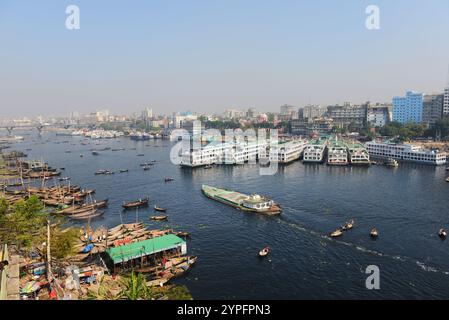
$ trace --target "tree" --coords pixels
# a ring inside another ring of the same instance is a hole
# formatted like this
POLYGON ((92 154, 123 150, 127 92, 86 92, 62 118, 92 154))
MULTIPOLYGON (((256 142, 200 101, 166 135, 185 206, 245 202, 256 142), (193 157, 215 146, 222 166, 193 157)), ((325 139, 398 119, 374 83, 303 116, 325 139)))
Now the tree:
POLYGON ((187 287, 185 286, 176 286, 171 288, 165 293, 166 297, 170 300, 192 300, 192 297, 187 287))
POLYGON ((122 282, 124 288, 120 295, 128 300, 147 300, 151 299, 153 294, 151 289, 146 285, 146 280, 144 276, 140 273, 136 275, 134 270, 129 277, 123 279, 122 282))
POLYGON ((14 244, 23 248, 28 248, 43 241, 45 234, 45 230, 47 214, 43 212, 43 205, 36 196, 32 196, 27 200, 20 199, 14 206, 13 212, 1 215, 0 216, 0 241, 5 243, 14 244))
POLYGON ((75 246, 78 241, 78 237, 79 233, 75 228, 70 228, 63 230, 58 226, 51 229, 51 255, 58 259, 63 259, 76 253, 74 251, 75 246))

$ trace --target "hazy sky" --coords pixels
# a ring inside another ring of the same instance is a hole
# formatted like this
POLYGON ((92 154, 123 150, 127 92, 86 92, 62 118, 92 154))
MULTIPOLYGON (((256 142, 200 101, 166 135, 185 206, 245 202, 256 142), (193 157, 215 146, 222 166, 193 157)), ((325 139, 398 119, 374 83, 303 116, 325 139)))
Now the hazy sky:
POLYGON ((129 114, 149 106, 158 114, 184 110, 220 112, 229 107, 242 108, 255 107, 262 111, 277 111, 283 103, 301 106, 310 102, 318 104, 371 101, 390 101, 392 96, 402 94, 409 89, 428 93, 441 91, 447 81, 449 58, 449 0, 372 0, 368 1, 350 0, 222 0, 70 1, 0 0, 0 117, 47 114, 66 115, 71 111, 89 112, 104 108, 118 114, 129 114), (365 9, 370 3, 380 6, 381 30, 372 31, 365 29, 365 9), (80 30, 69 30, 65 28, 66 8, 71 3, 80 7, 80 30))

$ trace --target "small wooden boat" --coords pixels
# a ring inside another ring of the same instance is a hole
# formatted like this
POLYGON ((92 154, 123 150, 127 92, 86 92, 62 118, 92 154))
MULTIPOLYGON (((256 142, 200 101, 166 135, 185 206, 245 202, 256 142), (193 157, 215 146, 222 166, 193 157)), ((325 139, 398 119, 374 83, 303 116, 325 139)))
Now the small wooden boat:
POLYGON ((268 246, 259 251, 259 256, 262 257, 267 256, 269 254, 270 250, 270 249, 268 246))
POLYGON ((120 173, 125 173, 130 171, 127 169, 122 169, 121 168, 120 173))
POLYGON ((151 167, 149 166, 144 166, 143 169, 145 171, 150 170, 151 167))
POLYGON ((449 171, 449 165, 447 168, 446 166, 446 171, 449 171))
POLYGON ((448 182, 449 182, 449 176, 448 179, 447 177, 445 181, 448 182))
POLYGON ((151 216, 150 218, 151 220, 160 221, 167 220, 168 218, 168 216, 166 215, 161 215, 159 216, 151 216))
POLYGON ((71 179, 70 177, 63 177, 58 179, 60 181, 67 181, 71 179))
POLYGON ((93 210, 92 213, 88 214, 77 214, 68 216, 72 219, 77 220, 83 220, 90 219, 102 216, 104 213, 104 211, 101 211, 93 210))
POLYGON ((165 178, 164 181, 167 182, 174 181, 174 179, 172 178, 165 178))
POLYGON ((213 165, 209 165, 211 164, 207 165, 203 168, 205 169, 209 169, 213 168, 213 165))
POLYGON ((127 209, 143 207, 148 206, 149 198, 143 198, 145 199, 140 199, 136 201, 126 202, 125 201, 122 205, 123 208, 127 209))
POLYGON ((340 228, 336 230, 329 235, 334 238, 341 236, 343 233, 342 229, 340 228))
POLYGON ((166 208, 159 207, 156 205, 155 204, 154 209, 155 211, 164 212, 168 211, 167 210, 166 208))
POLYGON ((354 220, 350 220, 350 221, 345 223, 345 224, 342 228, 343 231, 346 231, 352 229, 354 225, 354 220))
POLYGON ((99 152, 95 151, 92 151, 92 155, 96 156, 99 155, 99 152))
POLYGON ((441 239, 445 239, 447 237, 447 233, 445 229, 441 228, 438 233, 438 234, 441 239))
POLYGON ((373 238, 377 238, 378 236, 378 230, 375 228, 373 228, 370 232, 370 236, 373 238))
POLYGON ((83 154, 80 154, 80 157, 83 157, 83 154))
POLYGON ((137 154, 137 156, 141 157, 145 155, 143 154, 137 154))
POLYGON ((189 237, 190 235, 190 233, 189 232, 185 232, 179 231, 177 232, 173 232, 173 234, 177 235, 175 236, 185 237, 189 237))

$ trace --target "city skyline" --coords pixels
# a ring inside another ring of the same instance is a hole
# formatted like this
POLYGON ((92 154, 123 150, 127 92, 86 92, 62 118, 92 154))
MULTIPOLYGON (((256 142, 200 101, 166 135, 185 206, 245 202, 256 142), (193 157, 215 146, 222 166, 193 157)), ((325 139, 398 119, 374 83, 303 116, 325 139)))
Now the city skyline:
POLYGON ((365 28, 367 2, 347 3, 286 1, 281 4, 272 1, 211 3, 201 1, 162 3, 137 1, 133 7, 118 3, 77 1, 60 3, 43 3, 38 6, 28 0, 19 3, 0 1, 0 38, 5 49, 0 52, 2 71, 0 75, 0 117, 8 117, 48 115, 63 116, 77 110, 81 114, 108 108, 112 114, 129 114, 150 107, 155 114, 169 114, 182 109, 200 113, 221 113, 228 108, 243 109, 253 107, 262 112, 278 112, 281 105, 288 104, 299 107, 309 104, 325 105, 342 104, 346 101, 361 103, 367 101, 390 102, 393 97, 410 90, 431 94, 440 93, 447 84, 449 43, 441 41, 449 28, 449 23, 445 17, 449 2, 434 0, 422 7, 420 1, 375 1, 380 8, 381 30, 369 30, 365 28), (80 6, 80 30, 65 29, 66 7, 71 4, 80 6))

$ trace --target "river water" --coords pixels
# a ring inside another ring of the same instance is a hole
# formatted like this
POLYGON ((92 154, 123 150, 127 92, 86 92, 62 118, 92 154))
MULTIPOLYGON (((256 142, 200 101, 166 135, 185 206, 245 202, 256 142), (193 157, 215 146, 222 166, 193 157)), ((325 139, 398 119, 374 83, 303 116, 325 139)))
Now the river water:
POLYGON ((364 167, 329 167, 325 165, 307 165, 297 162, 279 168, 278 173, 272 176, 261 176, 258 165, 220 166, 209 169, 184 169, 172 164, 169 159, 169 152, 174 143, 163 140, 136 142, 124 137, 110 140, 86 140, 91 144, 81 145, 82 137, 57 137, 52 133, 44 133, 41 137, 26 135, 25 141, 14 144, 11 149, 24 151, 33 159, 44 159, 54 168, 65 167, 63 175, 72 177, 71 183, 96 189, 96 199, 109 198, 110 204, 103 217, 91 222, 97 226, 114 226, 122 222, 144 221, 150 228, 171 228, 191 232, 192 236, 188 243, 188 252, 199 257, 198 262, 185 277, 177 279, 176 283, 187 285, 195 299, 416 299, 449 298, 449 241, 441 241, 437 234, 440 227, 449 228, 449 185, 445 181, 445 168, 413 164, 401 164, 397 170, 379 166, 364 167), (245 193, 258 193, 270 196, 284 208, 280 217, 269 217, 241 212, 204 197, 201 192, 201 184, 227 187, 245 193), (374 264, 380 268, 380 290, 369 290, 365 288, 366 267, 374 264), (123 213, 121 202, 150 196, 150 208, 123 213), (331 239, 326 235, 351 218, 355 219, 355 227, 337 240, 331 239), (169 221, 153 222, 148 217, 155 214, 152 208, 154 204, 168 208, 169 221), (117 170, 129 168, 129 172, 106 176, 93 175, 99 169, 117 170), (125 148, 124 151, 103 151, 97 156, 91 155, 90 148, 125 148), (273 250, 265 260, 257 256, 258 250, 267 245, 273 250), (152 160, 157 161, 151 170, 143 171, 139 164, 152 160), (379 239, 371 240, 368 233, 374 225, 379 231, 379 239), (163 177, 174 177, 174 182, 164 183, 163 177))

